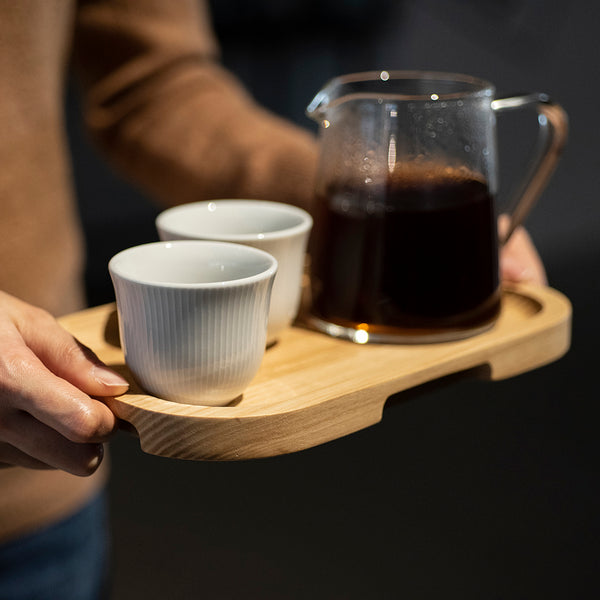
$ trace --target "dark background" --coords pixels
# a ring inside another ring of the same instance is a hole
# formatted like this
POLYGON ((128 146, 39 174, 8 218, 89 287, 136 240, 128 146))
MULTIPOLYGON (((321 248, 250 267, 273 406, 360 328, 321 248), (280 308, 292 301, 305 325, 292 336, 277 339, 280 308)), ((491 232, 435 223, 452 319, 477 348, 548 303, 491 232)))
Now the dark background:
MULTIPOLYGON (((501 96, 520 91, 546 91, 564 106, 572 120, 569 145, 556 174, 527 223, 547 267, 551 285, 565 293, 574 305, 573 346, 567 356, 554 364, 504 382, 462 381, 403 397, 386 409, 381 424, 335 442, 289 456, 241 463, 196 463, 163 459, 143 454, 135 438, 120 433, 112 444, 113 475, 110 490, 114 544, 113 595, 115 599, 193 598, 324 599, 404 598, 417 599, 598 598, 599 479, 597 356, 600 259, 600 212, 596 192, 599 184, 597 31, 600 4, 592 0, 561 3, 538 0, 407 0, 403 1, 319 0, 216 0, 212 3, 216 31, 223 48, 223 62, 245 82, 260 103, 308 128, 313 128, 303 109, 326 80, 342 73, 365 70, 418 68, 464 72, 494 81, 501 96)), ((90 305, 113 300, 106 262, 119 249, 156 238, 153 220, 159 209, 139 191, 110 171, 87 143, 80 126, 76 91, 71 90, 67 108, 77 186, 88 247, 87 287, 90 305)), ((531 143, 528 127, 516 116, 502 115, 499 124, 502 194, 519 179, 531 143)))

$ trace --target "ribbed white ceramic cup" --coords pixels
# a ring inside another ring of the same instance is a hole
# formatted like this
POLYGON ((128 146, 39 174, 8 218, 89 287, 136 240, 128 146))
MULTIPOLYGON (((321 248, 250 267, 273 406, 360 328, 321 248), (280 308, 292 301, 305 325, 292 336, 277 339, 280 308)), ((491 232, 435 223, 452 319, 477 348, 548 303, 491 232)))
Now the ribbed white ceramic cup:
POLYGON ((270 295, 277 267, 277 261, 266 252, 236 244, 200 241, 175 241, 145 244, 124 250, 110 259, 109 268, 116 295, 121 341, 127 365, 140 386, 152 395, 175 402, 213 406, 225 405, 240 396, 257 372, 264 354, 270 295))
POLYGON ((281 203, 257 200, 239 200, 223 199, 185 204, 165 210, 155 219, 160 240, 194 239, 217 240, 242 244, 261 249, 273 255, 278 261, 278 270, 273 289, 268 328, 268 343, 275 342, 282 330, 291 324, 297 315, 300 305, 306 248, 313 223, 311 216, 305 211, 297 207, 281 203))

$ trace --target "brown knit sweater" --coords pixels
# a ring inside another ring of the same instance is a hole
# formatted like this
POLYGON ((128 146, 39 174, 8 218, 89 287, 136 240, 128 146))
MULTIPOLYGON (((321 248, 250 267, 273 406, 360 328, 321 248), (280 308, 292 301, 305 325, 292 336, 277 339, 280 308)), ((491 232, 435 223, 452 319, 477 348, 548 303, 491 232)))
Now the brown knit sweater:
MULTIPOLYGON (((165 205, 216 197, 257 197, 298 204, 310 209, 316 162, 316 147, 312 136, 259 108, 238 82, 218 65, 216 46, 205 5, 195 0, 0 0, 0 288, 59 315, 83 308, 82 277, 83 249, 72 184, 63 117, 63 97, 66 68, 72 58, 81 78, 86 122, 92 135, 114 166, 165 205)), ((106 467, 89 478, 79 478, 57 471, 37 471, 13 467, 0 469, 0 542, 64 516, 82 504, 105 481, 106 467)))

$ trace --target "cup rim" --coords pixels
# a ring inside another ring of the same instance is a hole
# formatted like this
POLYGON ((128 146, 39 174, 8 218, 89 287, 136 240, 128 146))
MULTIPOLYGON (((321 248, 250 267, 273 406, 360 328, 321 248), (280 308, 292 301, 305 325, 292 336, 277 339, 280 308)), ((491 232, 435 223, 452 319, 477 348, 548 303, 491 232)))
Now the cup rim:
POLYGON ((269 253, 253 247, 227 242, 207 240, 173 240, 146 243, 127 248, 117 253, 109 260, 108 269, 111 277, 140 285, 161 288, 198 290, 207 289, 222 289, 252 285, 257 282, 271 278, 277 273, 278 261, 269 253), (167 282, 149 278, 138 277, 126 272, 121 264, 122 259, 129 255, 142 253, 151 247, 158 248, 187 247, 194 248, 198 250, 218 247, 227 249, 241 254, 252 255, 265 259, 268 265, 264 270, 249 276, 214 282, 167 282))
POLYGON ((200 201, 183 204, 169 208, 163 211, 156 217, 155 222, 157 229, 174 236, 183 236, 188 239, 234 242, 249 242, 273 240, 292 237, 304 234, 312 228, 313 220, 310 214, 305 210, 296 206, 279 202, 254 199, 229 199, 222 198, 200 201), (274 231, 270 231, 259 233, 246 233, 208 232, 197 233, 176 229, 168 222, 176 215, 183 214, 210 206, 212 204, 217 207, 226 205, 231 208, 252 207, 258 207, 274 212, 272 213, 291 214, 300 218, 300 223, 295 225, 274 231))

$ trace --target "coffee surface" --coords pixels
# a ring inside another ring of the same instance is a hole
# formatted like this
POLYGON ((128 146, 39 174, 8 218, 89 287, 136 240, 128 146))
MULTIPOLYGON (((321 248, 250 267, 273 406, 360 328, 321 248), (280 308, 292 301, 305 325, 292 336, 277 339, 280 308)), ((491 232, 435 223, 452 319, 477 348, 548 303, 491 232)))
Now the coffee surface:
POLYGON ((381 185, 336 182, 318 199, 320 210, 312 273, 313 313, 321 319, 346 326, 365 324, 385 328, 442 330, 474 327, 494 319, 499 310, 498 247, 493 199, 483 178, 465 169, 434 165, 399 164, 381 185))

